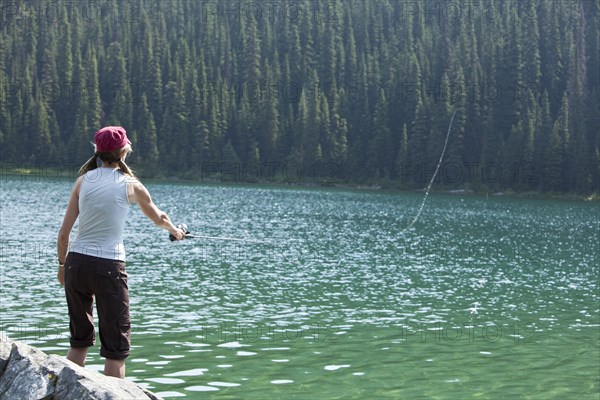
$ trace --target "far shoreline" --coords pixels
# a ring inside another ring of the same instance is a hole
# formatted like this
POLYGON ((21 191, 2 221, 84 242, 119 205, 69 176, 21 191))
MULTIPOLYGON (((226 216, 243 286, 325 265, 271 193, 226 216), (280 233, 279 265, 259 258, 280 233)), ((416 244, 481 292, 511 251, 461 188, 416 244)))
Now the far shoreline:
MULTIPOLYGON (((237 180, 225 179, 219 174, 199 179, 177 176, 168 176, 159 175, 152 177, 146 177, 140 174, 140 179, 146 182, 159 183, 176 183, 198 185, 217 185, 246 187, 259 186, 278 188, 323 189, 362 191, 389 193, 424 193, 426 188, 414 188, 403 186, 391 180, 375 180, 371 183, 363 182, 351 182, 339 180, 323 180, 307 179, 287 180, 282 177, 273 177, 273 179, 237 180)), ((435 194, 460 195, 464 196, 526 199, 561 200, 591 202, 600 202, 600 193, 583 194, 530 191, 521 192, 510 189, 495 191, 485 191, 456 187, 436 187, 435 182, 429 193, 435 194)), ((0 164, 0 177, 20 177, 25 181, 55 181, 68 179, 74 181, 77 176, 77 168, 71 168, 67 166, 60 168, 52 166, 45 168, 22 166, 16 167, 12 164, 0 164)))

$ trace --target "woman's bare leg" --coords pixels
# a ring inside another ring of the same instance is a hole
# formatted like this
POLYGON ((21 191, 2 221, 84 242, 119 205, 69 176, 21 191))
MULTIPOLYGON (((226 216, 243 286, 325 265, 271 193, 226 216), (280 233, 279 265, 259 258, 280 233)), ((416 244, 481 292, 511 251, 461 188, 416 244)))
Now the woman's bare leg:
POLYGON ((67 359, 83 367, 85 366, 85 362, 88 350, 88 348, 87 347, 79 348, 70 347, 70 348, 67 355, 67 359))
POLYGON ((105 363, 104 373, 106 376, 110 376, 123 379, 125 376, 125 360, 107 359, 106 358, 105 363))

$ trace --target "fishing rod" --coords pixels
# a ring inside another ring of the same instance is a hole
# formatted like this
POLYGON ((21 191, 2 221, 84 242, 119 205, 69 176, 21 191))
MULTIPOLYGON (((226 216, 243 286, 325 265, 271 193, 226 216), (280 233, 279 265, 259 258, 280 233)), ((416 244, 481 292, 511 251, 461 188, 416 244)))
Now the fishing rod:
MULTIPOLYGON (((199 235, 191 234, 186 224, 179 224, 177 227, 185 232, 184 239, 199 239, 214 240, 233 241, 249 243, 257 243, 268 244, 269 242, 264 241, 260 241, 252 239, 237 238, 231 237, 213 236, 199 235)), ((169 238, 172 242, 177 240, 173 234, 169 234, 169 238)))

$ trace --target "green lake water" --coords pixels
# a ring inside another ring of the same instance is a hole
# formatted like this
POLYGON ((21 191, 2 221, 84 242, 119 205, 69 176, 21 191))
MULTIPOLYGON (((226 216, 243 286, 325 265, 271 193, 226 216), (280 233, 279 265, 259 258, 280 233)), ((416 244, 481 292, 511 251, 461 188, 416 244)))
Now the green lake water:
MULTIPOLYGON (((168 241, 166 232, 154 227, 135 206, 130 213, 125 232, 132 316, 132 351, 127 363, 127 377, 166 398, 275 399, 599 399, 600 368, 600 208, 598 203, 431 195, 419 220, 406 231, 419 206, 423 194, 263 187, 147 183, 156 203, 168 212, 175 222, 186 222, 193 233, 266 241, 261 243, 208 240, 168 241)), ((65 355, 68 347, 68 319, 63 290, 56 282, 55 238, 67 203, 71 183, 61 179, 1 178, 1 241, 0 330, 15 340, 22 340, 52 354, 65 355)), ((87 368, 102 369, 98 345, 90 350, 87 368)))

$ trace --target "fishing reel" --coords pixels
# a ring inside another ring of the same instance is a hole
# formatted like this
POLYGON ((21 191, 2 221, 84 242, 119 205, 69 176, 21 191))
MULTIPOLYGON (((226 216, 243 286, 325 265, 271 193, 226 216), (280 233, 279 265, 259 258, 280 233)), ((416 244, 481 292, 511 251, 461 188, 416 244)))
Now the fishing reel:
MULTIPOLYGON (((184 240, 190 232, 186 224, 180 224, 176 227, 184 231, 185 235, 184 236, 184 240)), ((169 238, 172 242, 177 240, 175 236, 173 234, 169 234, 169 238)))

